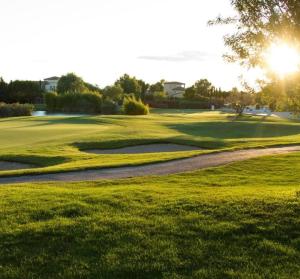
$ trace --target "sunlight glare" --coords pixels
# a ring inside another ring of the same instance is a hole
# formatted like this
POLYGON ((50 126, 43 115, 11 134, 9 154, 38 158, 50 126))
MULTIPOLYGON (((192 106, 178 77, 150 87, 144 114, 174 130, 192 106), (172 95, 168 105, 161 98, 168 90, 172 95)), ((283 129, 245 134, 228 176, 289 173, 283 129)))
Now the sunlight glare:
POLYGON ((267 51, 265 57, 267 64, 271 71, 277 74, 282 77, 296 72, 299 71, 300 61, 300 55, 299 51, 295 48, 291 46, 286 43, 282 43, 278 44, 273 43, 267 51))

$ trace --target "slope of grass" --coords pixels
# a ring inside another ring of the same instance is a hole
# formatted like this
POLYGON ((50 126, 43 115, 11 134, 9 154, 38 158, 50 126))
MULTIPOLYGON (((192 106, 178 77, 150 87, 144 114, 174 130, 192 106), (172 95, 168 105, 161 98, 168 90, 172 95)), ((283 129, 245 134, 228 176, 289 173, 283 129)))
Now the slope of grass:
POLYGON ((300 278, 300 272, 300 153, 275 157, 267 157, 238 163, 227 166, 178 175, 85 183, 54 183, 9 185, 0 187, 0 278, 176 278, 300 278))
POLYGON ((74 117, 25 117, 10 119, 0 119, 1 134, 0 141, 0 160, 18 161, 36 164, 37 168, 28 170, 8 171, 0 171, 0 176, 56 172, 75 170, 150 163, 192 156, 208 151, 177 152, 171 153, 119 155, 92 155, 82 151, 91 148, 111 148, 138 144, 160 142, 168 142, 195 145, 211 151, 288 144, 295 144, 300 142, 300 122, 295 122, 273 118, 253 117, 246 116, 235 120, 232 115, 220 112, 213 112, 189 110, 184 111, 170 110, 156 110, 149 116, 96 116, 74 117))

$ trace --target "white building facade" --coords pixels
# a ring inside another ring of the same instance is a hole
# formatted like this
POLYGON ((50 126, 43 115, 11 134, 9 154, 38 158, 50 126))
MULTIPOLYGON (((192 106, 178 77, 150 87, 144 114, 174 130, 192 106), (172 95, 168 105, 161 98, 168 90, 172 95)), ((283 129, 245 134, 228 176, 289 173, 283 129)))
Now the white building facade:
POLYGON ((57 89, 57 85, 60 78, 55 76, 56 77, 52 77, 44 79, 43 86, 45 91, 48 92, 55 92, 57 89))
POLYGON ((185 89, 185 83, 177 82, 165 82, 164 85, 164 90, 169 97, 174 98, 182 98, 184 97, 185 89))

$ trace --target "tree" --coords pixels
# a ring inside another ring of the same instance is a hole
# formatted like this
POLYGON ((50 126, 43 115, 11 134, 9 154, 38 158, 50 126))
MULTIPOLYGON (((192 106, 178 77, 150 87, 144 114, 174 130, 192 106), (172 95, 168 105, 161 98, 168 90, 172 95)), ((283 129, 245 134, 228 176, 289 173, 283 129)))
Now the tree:
POLYGON ((186 88, 184 95, 185 98, 191 100, 195 99, 196 97, 196 92, 194 84, 193 86, 186 88))
POLYGON ((262 85, 262 88, 258 95, 259 95, 260 104, 266 105, 273 111, 290 111, 296 114, 298 114, 300 110, 300 107, 298 107, 300 104, 300 73, 296 73, 287 77, 283 79, 274 79, 262 85))
MULTIPOLYGON (((236 33, 225 36, 225 44, 232 50, 231 53, 224 55, 227 60, 231 62, 239 61, 243 65, 250 67, 259 66, 268 70, 265 59, 265 51, 273 44, 283 42, 296 48, 300 48, 300 0, 231 0, 231 4, 237 13, 236 17, 222 18, 220 17, 208 24, 233 24, 236 28, 236 33)), ((288 106, 288 93, 294 97, 289 99, 289 104, 293 101, 291 108, 295 109, 296 99, 297 94, 292 94, 292 87, 295 83, 286 77, 279 82, 274 74, 267 70, 267 72, 270 83, 262 88, 262 101, 267 103, 271 109, 283 108, 288 106)), ((300 84, 300 78, 297 83, 300 84)))
POLYGON ((162 91, 156 91, 158 92, 154 92, 153 95, 153 99, 156 101, 163 101, 167 99, 168 97, 166 92, 162 91))
POLYGON ((255 97, 253 93, 243 92, 238 91, 238 89, 237 88, 233 88, 227 99, 227 101, 239 116, 241 116, 247 106, 255 104, 254 103, 255 97))
POLYGON ((299 116, 300 114, 300 86, 298 83, 298 85, 290 89, 287 94, 287 102, 289 110, 295 115, 299 116))
POLYGON ((193 85, 193 86, 186 89, 185 96, 188 99, 198 99, 205 98, 210 100, 211 103, 213 97, 216 97, 217 90, 216 89, 212 84, 211 82, 210 82, 206 79, 202 79, 198 81, 193 85))
POLYGON ((108 98, 114 101, 120 101, 122 98, 124 94, 123 88, 119 85, 114 85, 112 86, 107 86, 103 91, 104 97, 108 98))
POLYGON ((7 101, 7 84, 3 79, 1 76, 0 81, 0 102, 4 102, 7 101))
POLYGON ((277 111, 284 110, 287 104, 286 88, 285 87, 283 81, 278 80, 274 80, 262 86, 261 92, 258 93, 260 104, 263 105, 268 106, 271 111, 277 111))
POLYGON ((94 92, 101 93, 101 89, 96 85, 91 84, 86 82, 84 82, 84 85, 86 89, 90 92, 94 92))
POLYGON ((127 74, 124 74, 123 76, 118 79, 115 83, 116 86, 120 86, 123 90, 125 94, 129 94, 133 93, 135 96, 140 97, 142 93, 142 87, 140 83, 135 77, 131 77, 127 74))
POLYGON ((141 89, 141 91, 140 95, 141 99, 145 99, 144 98, 149 87, 149 83, 148 85, 145 81, 141 80, 138 80, 139 85, 141 89))
POLYGON ((63 76, 59 79, 57 87, 57 92, 60 93, 60 94, 69 92, 70 93, 82 93, 87 89, 85 85, 85 83, 82 78, 79 77, 73 73, 69 73, 69 74, 63 76))
POLYGON ((194 84, 196 95, 204 97, 209 97, 213 93, 214 89, 213 85, 206 79, 202 79, 198 81, 194 84))
POLYGON ((225 43, 233 52, 224 56, 230 61, 239 61, 243 64, 251 66, 262 65, 264 64, 263 52, 269 46, 271 42, 275 42, 279 40, 289 41, 294 45, 300 45, 300 0, 231 0, 231 3, 237 13, 237 17, 222 18, 220 17, 215 20, 209 22, 209 24, 234 24, 237 31, 233 34, 225 36, 225 43))
POLYGON ((12 81, 7 85, 6 96, 6 98, 5 96, 6 102, 14 103, 12 102, 27 103, 37 103, 41 102, 43 98, 42 93, 43 92, 41 88, 40 82, 32 81, 27 81, 15 80, 17 81, 12 81))
POLYGON ((164 91, 164 84, 165 80, 160 80, 162 81, 157 82, 154 84, 150 85, 149 90, 151 94, 155 93, 156 92, 160 92, 164 91))

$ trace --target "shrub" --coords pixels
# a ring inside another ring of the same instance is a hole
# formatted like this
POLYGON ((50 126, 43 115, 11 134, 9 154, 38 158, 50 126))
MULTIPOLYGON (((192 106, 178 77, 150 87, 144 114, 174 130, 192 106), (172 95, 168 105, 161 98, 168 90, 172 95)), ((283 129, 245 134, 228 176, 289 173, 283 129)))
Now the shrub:
POLYGON ((49 92, 44 94, 44 98, 46 106, 46 110, 52 112, 57 110, 57 93, 53 92, 49 92))
POLYGON ((24 104, 14 103, 12 104, 0 103, 0 117, 10 117, 25 116, 29 116, 31 115, 34 108, 34 106, 29 104, 24 104))
POLYGON ((125 114, 130 115, 146 115, 149 113, 149 109, 148 105, 145 105, 139 98, 138 100, 133 96, 129 96, 131 97, 126 97, 123 104, 123 109, 125 114))
POLYGON ((167 99, 168 98, 167 94, 163 91, 156 91, 158 92, 154 92, 153 95, 153 99, 156 101, 162 101, 167 99))
POLYGON ((76 113, 87 113, 94 114, 101 113, 102 101, 102 97, 98 93, 90 92, 85 93, 64 93, 66 94, 46 93, 45 96, 45 100, 47 111, 55 112, 76 113))
POLYGON ((113 101, 109 99, 105 99, 102 104, 102 113, 105 114, 116 114, 118 111, 118 105, 113 101))

